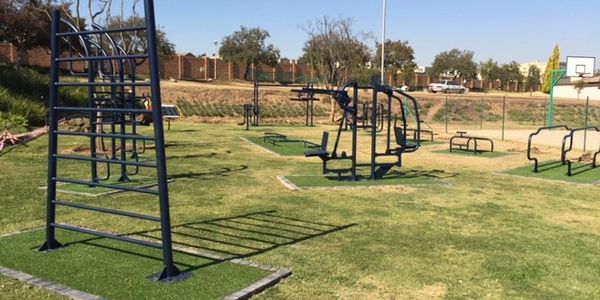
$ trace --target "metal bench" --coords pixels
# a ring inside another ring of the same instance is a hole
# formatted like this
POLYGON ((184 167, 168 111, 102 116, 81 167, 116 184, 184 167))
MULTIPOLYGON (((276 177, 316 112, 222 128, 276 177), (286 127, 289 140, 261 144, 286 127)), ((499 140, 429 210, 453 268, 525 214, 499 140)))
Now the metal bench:
POLYGON ((449 151, 458 150, 471 151, 476 154, 483 152, 494 152, 494 144, 492 140, 488 138, 468 135, 466 131, 456 131, 457 135, 452 137, 449 142, 449 151), (489 143, 489 148, 483 150, 479 148, 480 142, 485 142, 489 143))

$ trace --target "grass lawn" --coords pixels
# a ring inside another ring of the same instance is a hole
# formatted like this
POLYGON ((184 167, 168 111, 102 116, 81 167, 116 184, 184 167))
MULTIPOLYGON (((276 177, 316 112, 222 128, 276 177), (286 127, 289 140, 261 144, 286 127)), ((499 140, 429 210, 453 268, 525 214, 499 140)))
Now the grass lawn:
POLYGON ((559 161, 547 161, 539 163, 539 172, 535 173, 533 171, 533 164, 505 171, 503 173, 522 176, 555 180, 578 183, 600 183, 600 167, 595 168, 591 168, 590 164, 573 163, 572 168, 573 176, 566 176, 568 169, 566 165, 562 165, 559 161))
POLYGON ((285 178, 295 185, 302 188, 319 187, 356 187, 379 186, 400 186, 423 185, 439 184, 443 182, 437 179, 445 178, 443 172, 414 170, 390 172, 380 180, 369 180, 367 175, 357 174, 357 181, 352 181, 350 176, 344 174, 339 178, 335 175, 320 176, 316 175, 303 176, 297 175, 285 176, 285 178))
MULTIPOLYGON (((252 136, 247 138, 249 141, 257 145, 266 149, 284 156, 304 156, 304 152, 312 149, 306 147, 304 142, 300 141, 278 142, 274 144, 269 142, 264 142, 264 136, 252 136)), ((288 139, 294 139, 296 138, 288 137, 288 139)))
MULTIPOLYGON (((80 195, 85 196, 99 196, 117 192, 116 190, 104 187, 92 187, 85 185, 67 183, 57 185, 57 193, 68 193, 80 195)), ((145 177, 133 175, 127 177, 131 181, 124 183, 119 182, 119 177, 117 174, 116 176, 112 176, 106 180, 102 180, 98 183, 105 184, 118 185, 124 187, 151 188, 156 185, 156 179, 149 177, 145 177)))
POLYGON ((453 150, 451 153, 449 150, 445 149, 446 150, 440 150, 432 151, 433 153, 444 154, 456 155, 467 156, 475 157, 494 158, 506 156, 511 155, 510 153, 496 151, 492 152, 486 151, 480 151, 476 153, 475 155, 473 151, 459 150, 453 150))
MULTIPOLYGON (((321 174, 321 162, 317 159, 275 156, 239 138, 258 135, 256 131, 246 132, 242 126, 186 123, 173 123, 171 131, 165 132, 169 178, 176 179, 169 184, 174 243, 178 246, 289 269, 295 274, 257 297, 261 299, 344 299, 435 298, 548 299, 597 298, 600 293, 600 214, 597 198, 600 187, 549 181, 541 184, 539 179, 496 175, 500 171, 530 165, 523 155, 513 155, 482 161, 457 155, 437 155, 427 146, 403 157, 404 168, 394 168, 391 172, 424 170, 442 178, 447 184, 417 184, 405 188, 289 190, 277 181, 277 176, 299 174, 317 177, 321 174)), ((42 241, 37 232, 0 240, 0 265, 68 281, 72 286, 116 298, 98 279, 126 288, 131 298, 144 298, 145 293, 166 288, 147 281, 144 277, 160 269, 160 262, 140 255, 157 256, 153 250, 102 240, 73 244, 62 251, 41 255, 31 249, 42 241), (107 273, 111 264, 119 270, 113 279, 107 273), (131 255, 103 248, 98 245, 127 250, 131 255), (84 269, 88 262, 97 269, 84 269)), ((45 220, 45 186, 47 162, 47 138, 41 138, 15 150, 0 154, 0 234, 43 227, 45 220)), ((188 282, 183 282, 175 299, 214 299, 263 275, 260 270, 241 268, 235 264, 225 263, 201 266, 209 260, 176 255, 176 261, 199 267, 188 282)), ((57 222, 119 233, 135 234, 143 238, 157 238, 156 223, 60 207, 57 222)), ((95 198, 61 193, 62 200, 153 215, 159 211, 156 198, 136 193, 119 193, 95 198)), ((0 299, 58 299, 62 297, 0 276, 0 299)), ((285 126, 264 129, 319 142, 323 128, 285 126)), ((65 162, 59 165, 62 178, 89 179, 89 163, 65 162)), ((86 144, 86 139, 66 139, 60 143, 61 152, 86 144)), ((368 161, 369 141, 361 136, 358 157, 361 162, 368 161)), ((59 231, 61 242, 82 240, 80 236, 59 231)), ((498 141, 499 152, 516 146, 498 141)), ((153 177, 152 171, 142 171, 139 176, 153 177)), ((340 147, 346 149, 347 139, 341 138, 340 147)), ((144 156, 153 155, 150 149, 144 156)))

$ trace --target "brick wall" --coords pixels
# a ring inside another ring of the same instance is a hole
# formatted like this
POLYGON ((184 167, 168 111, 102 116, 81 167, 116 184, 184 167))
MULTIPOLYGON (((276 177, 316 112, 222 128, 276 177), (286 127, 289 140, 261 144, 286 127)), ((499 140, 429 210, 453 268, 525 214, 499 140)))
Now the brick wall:
MULTIPOLYGON (((159 69, 161 78, 165 79, 192 80, 202 81, 215 79, 222 80, 245 80, 244 75, 246 68, 245 64, 204 57, 180 56, 166 56, 159 59, 159 69)), ((283 63, 273 67, 263 64, 251 65, 247 80, 257 79, 263 81, 296 82, 300 83, 313 81, 312 71, 309 65, 283 63)), ((504 86, 498 81, 491 82, 479 80, 469 80, 464 83, 467 88, 476 89, 501 89, 507 91, 524 91, 524 84, 512 83, 504 86)), ((50 67, 50 56, 46 49, 37 48, 26 52, 22 57, 23 64, 45 67, 50 67)), ((16 59, 16 50, 10 44, 0 43, 0 63, 14 63, 16 59)), ((430 83, 438 80, 425 74, 416 74, 411 85, 417 87, 425 87, 430 83)), ((85 70, 85 63, 79 62, 72 64, 61 64, 62 69, 73 69, 80 72, 85 70)), ((389 74, 385 77, 393 85, 400 86, 405 84, 401 74, 395 76, 389 74)), ((149 75, 148 60, 136 68, 137 74, 142 75, 149 75)), ((460 77, 456 82, 464 82, 460 77)))

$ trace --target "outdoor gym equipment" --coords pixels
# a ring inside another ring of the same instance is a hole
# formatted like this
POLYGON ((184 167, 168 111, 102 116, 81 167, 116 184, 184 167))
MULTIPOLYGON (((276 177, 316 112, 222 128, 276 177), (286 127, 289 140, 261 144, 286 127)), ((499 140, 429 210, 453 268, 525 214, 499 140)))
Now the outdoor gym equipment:
MULTIPOLYGON (((573 176, 572 169, 573 171, 571 160, 567 158, 567 153, 573 150, 574 137, 575 133, 585 131, 591 130, 600 133, 600 127, 590 126, 586 127, 571 129, 569 133, 563 137, 561 151, 561 161, 563 165, 567 164, 567 176, 573 176)), ((592 156, 591 168, 597 168, 596 160, 599 153, 600 155, 600 146, 598 150, 592 156)), ((585 166, 581 166, 580 169, 585 166)))
POLYGON ((320 149, 321 145, 309 141, 303 140, 294 139, 290 139, 285 135, 273 132, 266 132, 265 134, 264 132, 263 142, 265 143, 269 143, 275 146, 279 143, 302 143, 304 146, 304 148, 320 149))
POLYGON ((324 131, 322 138, 321 148, 317 150, 310 150, 305 152, 306 157, 318 157, 323 161, 323 174, 336 173, 339 179, 342 174, 350 174, 351 180, 357 181, 357 167, 368 167, 370 172, 369 179, 381 179, 394 166, 402 167, 402 154, 418 151, 420 138, 417 133, 417 144, 407 144, 406 137, 408 122, 408 116, 406 112, 409 107, 414 111, 414 121, 416 130, 420 129, 420 122, 417 103, 413 97, 403 92, 394 90, 390 87, 376 83, 370 86, 359 86, 356 81, 351 81, 342 86, 339 90, 327 89, 302 89, 307 93, 330 95, 337 103, 342 112, 342 116, 340 120, 333 149, 330 153, 327 149, 329 133, 324 131), (371 124, 366 126, 358 125, 358 96, 359 90, 372 92, 371 108, 371 124), (370 161, 366 163, 357 163, 358 129, 370 128, 370 161), (385 115, 382 135, 385 141, 385 148, 380 150, 377 142, 378 136, 379 118, 380 100, 384 105, 386 114, 385 115), (345 124, 350 124, 351 134, 351 148, 347 151, 340 150, 340 141, 345 124), (392 128, 392 113, 394 107, 402 114, 402 128, 398 127, 392 128), (350 162, 350 167, 329 167, 330 162, 350 162), (379 159, 394 158, 395 162, 380 162, 379 159), (392 134, 395 134, 395 144, 392 145, 392 134), (384 95, 384 99, 379 99, 380 95, 384 95), (397 102, 398 108, 392 105, 397 102), (401 96, 410 101, 405 101, 401 96), (352 89, 352 95, 348 94, 352 89))
MULTIPOLYGON (((297 93, 297 96, 289 99, 293 101, 305 102, 306 106, 306 117, 305 126, 313 126, 314 112, 314 101, 319 101, 320 99, 314 97, 314 94, 306 93, 301 90, 294 89, 291 91, 297 93), (310 119, 310 124, 309 122, 310 119)), ((311 89, 314 87, 312 83, 307 83, 306 88, 311 89)))
MULTIPOLYGON (((550 126, 542 127, 538 128, 535 132, 530 134, 528 138, 527 159, 531 161, 534 161, 534 167, 533 172, 535 173, 539 172, 539 167, 544 166, 549 164, 539 165, 539 161, 537 157, 533 157, 532 154, 532 147, 534 138, 544 131, 548 131, 557 129, 561 129, 566 130, 570 132, 571 129, 568 126, 564 125, 556 125, 554 126, 550 126)), ((560 161, 562 162, 562 149, 561 152, 561 157, 560 161)), ((566 134, 564 137, 568 136, 570 134, 566 134)))
MULTIPOLYGON (((372 128, 368 125, 372 123, 373 111, 373 107, 365 101, 362 107, 362 122, 363 128, 366 132, 372 128)), ((375 122, 377 125, 376 131, 379 132, 383 131, 384 127, 385 119, 386 112, 383 104, 379 104, 375 114, 375 122)))
POLYGON ((246 130, 249 130, 249 126, 259 126, 260 103, 259 102, 259 82, 255 80, 253 83, 253 104, 243 104, 243 110, 244 120, 237 125, 246 125, 246 130))
POLYGON ((141 105, 141 97, 136 96, 136 87, 145 87, 149 89, 152 103, 152 117, 156 120, 161 119, 161 99, 156 38, 156 28, 153 0, 144 0, 145 13, 143 17, 145 21, 143 26, 127 28, 105 29, 95 25, 89 30, 79 30, 62 18, 60 10, 52 11, 49 125, 46 229, 45 243, 38 249, 45 252, 58 249, 63 246, 56 240, 55 233, 57 228, 132 243, 143 246, 162 249, 163 270, 150 279, 171 283, 186 277, 173 263, 173 259, 163 123, 154 121, 154 136, 143 136, 136 133, 137 117, 147 112, 141 105), (115 190, 134 192, 157 197, 160 210, 159 216, 153 216, 62 200, 57 197, 57 182, 92 187, 100 187, 115 190), (57 222, 57 206, 115 215, 160 223, 162 243, 156 243, 117 234, 57 222), (156 170, 156 189, 128 186, 117 184, 101 183, 97 175, 97 163, 121 166, 121 182, 128 182, 126 166, 132 166, 156 170), (88 132, 65 131, 58 128, 58 113, 81 112, 87 113, 91 124, 88 132), (88 103, 87 107, 63 106, 59 101, 59 88, 83 87, 88 89, 88 103), (135 141, 155 141, 155 161, 139 161, 137 153, 135 159, 128 159, 126 144, 128 140, 135 141), (144 31, 148 51, 143 53, 130 53, 124 52, 117 41, 110 37, 114 35, 133 35, 144 31), (70 178, 60 174, 58 160, 68 160, 91 164, 90 180, 70 178), (90 147, 90 155, 72 155, 59 153, 59 143, 69 137, 89 137, 90 147), (60 65, 84 62, 87 66, 86 72, 71 74, 88 79, 85 81, 61 80, 60 65), (113 150, 118 147, 120 152, 118 157, 114 150, 110 158, 98 157, 96 150, 96 138, 108 138, 113 140, 113 150), (137 82, 135 74, 135 62, 139 59, 147 59, 149 63, 149 81, 137 82), (97 131, 97 125, 107 124, 111 126, 110 132, 97 131), (62 50, 65 41, 69 51, 62 50), (71 26, 60 26, 66 24, 71 26))
POLYGON ((472 151, 474 155, 475 154, 486 152, 494 152, 494 144, 492 140, 488 138, 468 135, 466 131, 456 131, 457 135, 450 138, 449 145, 449 151, 458 150, 472 151), (488 142, 489 148, 483 150, 479 148, 480 142, 488 142), (470 145, 473 144, 473 147, 470 145))
MULTIPOLYGON (((424 134, 429 136, 428 140, 433 142, 434 140, 434 134, 432 130, 422 129, 422 125, 418 130, 413 128, 406 128, 407 136, 407 140, 409 136, 413 137, 409 139, 416 142, 418 138, 420 141, 424 141, 423 136, 424 134)), ((398 127, 397 122, 397 115, 394 120, 394 127, 398 127)), ((423 120, 419 121, 423 124, 424 123, 426 124, 423 120)))

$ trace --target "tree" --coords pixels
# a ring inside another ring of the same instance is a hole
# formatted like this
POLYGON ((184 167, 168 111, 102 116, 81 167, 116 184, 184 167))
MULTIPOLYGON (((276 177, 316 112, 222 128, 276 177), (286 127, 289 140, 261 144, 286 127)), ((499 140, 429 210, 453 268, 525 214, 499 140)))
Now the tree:
POLYGON ((507 64, 503 64, 500 68, 499 74, 499 78, 503 86, 505 86, 511 82, 517 82, 519 83, 523 81, 523 76, 520 70, 519 64, 515 61, 513 61, 507 64))
POLYGON ((43 4, 35 0, 0 0, 0 41, 11 43, 17 49, 17 57, 16 62, 18 67, 21 65, 24 52, 37 47, 41 47, 48 48, 50 44, 49 35, 50 22, 44 12, 48 10, 50 5, 43 4))
MULTIPOLYGON (((385 45, 385 55, 384 64, 387 70, 392 71, 394 75, 399 71, 402 73, 404 84, 410 85, 414 77, 414 69, 418 66, 414 61, 414 50, 408 43, 408 41, 396 41, 386 40, 385 45)), ((376 66, 381 69, 381 44, 377 43, 375 60, 376 66)))
MULTIPOLYGON (((336 19, 325 16, 314 23, 308 23, 304 29, 308 36, 308 40, 304 43, 303 54, 300 60, 311 65, 312 70, 314 71, 318 82, 328 87, 338 86, 359 74, 368 73, 364 71, 367 62, 369 62, 371 57, 369 49, 363 39, 353 33, 351 19, 336 19)), ((330 116, 333 122, 335 118, 336 105, 334 100, 332 101, 330 116)))
POLYGON ((551 71, 554 70, 558 70, 560 66, 560 51, 558 43, 554 48, 553 51, 552 55, 549 57, 544 74, 542 86, 542 92, 546 93, 550 93, 551 77, 551 71))
POLYGON ((584 88, 585 88, 586 84, 584 80, 582 78, 574 83, 574 88, 577 92, 577 98, 579 101, 579 97, 584 88))
MULTIPOLYGON (((145 31, 137 31, 135 35, 130 35, 116 34, 112 35, 113 39, 119 44, 124 46, 126 52, 130 54, 137 53, 146 53, 148 48, 145 31)), ((164 31, 160 29, 156 29, 156 45, 159 57, 160 56, 176 55, 175 44, 170 41, 164 31)), ((137 16, 131 16, 126 19, 119 17, 113 17, 108 20, 106 27, 110 29, 116 28, 144 26, 145 22, 144 18, 137 16)))
POLYGON ((430 71, 432 76, 452 76, 454 80, 460 76, 466 79, 471 79, 476 77, 477 67, 476 63, 473 61, 474 51, 460 50, 455 48, 449 51, 439 53, 435 58, 430 71))
POLYGON ((497 62, 490 58, 485 62, 481 62, 479 65, 479 71, 482 77, 482 79, 491 81, 498 80, 500 76, 500 68, 497 62))
POLYGON ((323 84, 329 87, 334 86, 338 86, 349 80, 354 72, 366 67, 366 63, 370 60, 371 56, 365 41, 353 33, 352 25, 353 21, 350 19, 336 19, 325 16, 313 24, 309 23, 304 29, 308 35, 308 39, 304 44, 301 60, 311 65, 316 74, 318 81, 323 84))
POLYGON ((541 80, 541 71, 538 67, 534 65, 530 65, 529 69, 528 70, 528 74, 525 81, 525 89, 529 91, 531 96, 534 89, 535 89, 540 86, 541 80))
POLYGON ((247 80, 251 64, 263 63, 272 66, 276 65, 280 57, 280 51, 271 44, 266 45, 266 39, 270 37, 270 35, 267 31, 260 28, 249 28, 241 26, 240 30, 224 38, 219 51, 219 55, 225 59, 238 62, 245 63, 245 71, 244 76, 247 80))

